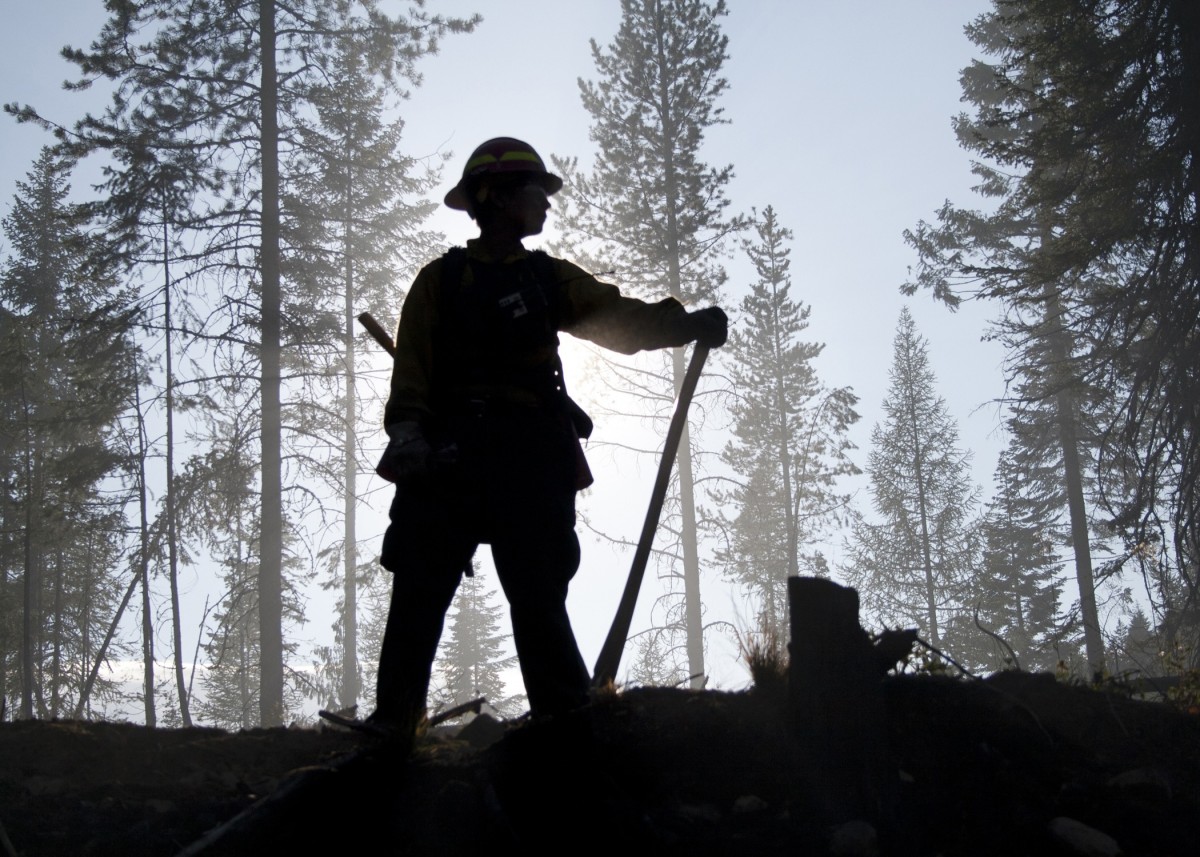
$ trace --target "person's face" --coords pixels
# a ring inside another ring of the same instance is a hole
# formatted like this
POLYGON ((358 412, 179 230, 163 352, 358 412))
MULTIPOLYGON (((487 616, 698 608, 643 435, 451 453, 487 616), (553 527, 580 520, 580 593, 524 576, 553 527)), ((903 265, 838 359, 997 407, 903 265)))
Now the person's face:
POLYGON ((528 183, 517 186, 510 192, 505 209, 518 229, 521 237, 536 235, 542 231, 550 205, 546 191, 540 184, 528 183))

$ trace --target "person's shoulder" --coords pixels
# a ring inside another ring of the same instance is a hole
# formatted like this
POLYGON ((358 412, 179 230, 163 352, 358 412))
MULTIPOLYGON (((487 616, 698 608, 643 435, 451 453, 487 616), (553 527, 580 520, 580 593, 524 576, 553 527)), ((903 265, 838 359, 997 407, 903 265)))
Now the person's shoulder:
POLYGON ((549 254, 539 250, 530 254, 535 258, 539 255, 545 260, 545 264, 553 269, 555 280, 561 284, 566 284, 588 282, 596 282, 595 277, 589 272, 572 262, 549 254))
POLYGON ((426 263, 419 271, 415 279, 414 283, 436 284, 441 282, 447 269, 451 266, 464 264, 467 256, 465 248, 455 246, 449 248, 442 254, 426 263))
POLYGON ((465 260, 467 256, 467 252, 466 248, 459 246, 451 246, 440 255, 434 258, 425 264, 419 274, 432 273, 439 271, 447 264, 451 264, 460 260, 465 260))

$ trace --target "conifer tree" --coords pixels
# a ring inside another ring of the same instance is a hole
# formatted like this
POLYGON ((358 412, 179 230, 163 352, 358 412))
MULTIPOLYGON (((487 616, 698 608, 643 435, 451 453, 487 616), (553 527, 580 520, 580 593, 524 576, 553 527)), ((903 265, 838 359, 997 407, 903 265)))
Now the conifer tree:
MULTIPOLYGON (((1114 407, 1100 428, 1096 470, 1103 500, 1131 559, 1152 544, 1178 581, 1179 608, 1196 616, 1200 600, 1196 558, 1200 553, 1200 437, 1194 403, 1200 395, 1194 370, 1200 302, 1200 259, 1197 212, 1200 195, 1200 110, 1193 96, 1200 84, 1200 28, 1193 5, 1183 0, 1004 0, 966 29, 985 56, 962 72, 963 93, 973 112, 955 120, 960 143, 973 154, 987 212, 966 210, 946 202, 935 225, 921 224, 907 237, 922 256, 917 278, 908 289, 926 288, 952 305, 970 295, 999 299, 1008 315, 1033 311, 1037 317, 1019 331, 1024 337, 1065 339, 1056 360, 1069 362, 1070 375, 1045 393, 1057 398, 1082 384, 1105 390, 1114 407)), ((1068 488, 1089 664, 1094 672, 1104 667, 1100 622, 1085 593, 1093 586, 1091 562, 1078 551, 1087 537, 1079 486, 1068 488)), ((1064 470, 1075 483, 1073 458, 1086 458, 1073 437, 1077 401, 1059 408, 1064 470)))
POLYGON ((977 534, 972 517, 978 498, 969 475, 970 454, 959 449, 957 426, 935 388, 936 380, 929 362, 927 341, 919 334, 906 307, 898 322, 889 390, 883 404, 885 419, 873 427, 867 468, 876 522, 856 514, 848 549, 847 577, 859 591, 863 606, 888 627, 916 624, 933 645, 940 646, 949 619, 967 614, 971 579, 976 570, 977 534))
MULTIPOLYGON (((19 657, 21 717, 68 715, 82 690, 114 608, 117 588, 108 577, 123 549, 122 495, 100 490, 104 479, 119 476, 124 463, 115 430, 134 376, 128 315, 122 311, 125 295, 76 206, 68 202, 70 162, 45 148, 17 192, 2 228, 13 252, 0 270, 0 351, 6 367, 0 375, 6 409, 0 421, 0 452, 6 485, 3 513, 9 557, 20 572, 20 611, 15 611, 12 581, 5 588, 5 634, 13 633, 12 612, 20 617, 20 637, 8 640, 19 657)), ((99 696, 109 692, 103 681, 99 696)))
POLYGON ((381 115, 391 104, 391 86, 368 73, 357 41, 344 35, 335 37, 326 74, 306 93, 314 115, 296 120, 300 144, 288 166, 283 208, 285 255, 284 277, 296 287, 288 300, 287 315, 306 331, 306 346, 289 352, 285 374, 298 378, 299 390, 289 401, 289 424, 304 427, 299 435, 316 443, 300 450, 299 467, 342 496, 342 544, 325 550, 331 571, 340 578, 342 597, 336 621, 338 704, 343 709, 356 705, 362 689, 358 648, 358 579, 373 572, 373 564, 359 555, 356 523, 358 474, 365 456, 359 440, 361 415, 381 412, 378 392, 360 383, 362 333, 355 319, 365 310, 382 319, 393 317, 401 303, 400 286, 441 240, 421 227, 436 206, 425 198, 437 173, 399 152, 403 121, 385 122, 381 115))
POLYGON ((771 206, 754 223, 756 239, 741 242, 759 277, 741 304, 741 314, 728 342, 729 372, 734 393, 731 407, 734 437, 721 457, 733 470, 737 485, 731 490, 716 492, 717 498, 733 507, 732 517, 724 520, 728 547, 718 553, 733 578, 743 585, 759 604, 759 627, 771 634, 787 636, 787 579, 804 571, 822 573, 825 559, 811 546, 816 538, 838 521, 849 498, 836 489, 837 477, 860 472, 849 459, 848 427, 857 420, 856 397, 849 388, 830 389, 820 382, 813 364, 825 346, 800 339, 809 325, 810 307, 791 296, 790 251, 791 231, 780 225, 771 206))
MULTIPOLYGON (((987 508, 982 526, 983 552, 981 571, 974 588, 973 604, 980 624, 1005 642, 1017 659, 1017 664, 1009 663, 1010 654, 993 639, 983 640, 971 628, 969 635, 978 641, 976 664, 987 671, 1016 666, 1028 671, 1053 670, 1058 660, 1069 660, 1059 633, 1059 602, 1062 586, 1054 543, 1053 509, 1040 500, 1031 479, 1017 465, 1011 447, 1001 454, 995 473, 995 493, 987 508)), ((964 646, 951 644, 955 651, 963 652, 964 646)))
POLYGON ((1149 618, 1139 604, 1127 621, 1119 623, 1114 635, 1115 641, 1111 657, 1111 670, 1113 675, 1126 677, 1163 675, 1163 654, 1159 636, 1151 626, 1149 618))
MULTIPOLYGON (((599 148, 591 171, 581 170, 576 160, 554 158, 554 163, 565 179, 560 222, 576 259, 595 259, 598 268, 614 268, 624 287, 654 300, 669 294, 694 307, 717 302, 726 275, 718 260, 725 238, 743 224, 740 218, 729 217, 725 192, 733 167, 710 168, 700 156, 706 130, 724 121, 718 102, 728 83, 721 75, 729 44, 718 23, 726 13, 724 0, 623 0, 620 28, 609 46, 590 43, 598 79, 580 82, 582 103, 592 118, 591 136, 599 148)), ((669 580, 682 582, 682 603, 671 609, 668 621, 686 641, 687 671, 696 687, 704 683, 704 648, 695 490, 695 452, 689 431, 685 431, 677 458, 677 478, 664 529, 674 532, 676 544, 664 546, 662 556, 670 556, 669 580)), ((660 371, 641 364, 625 373, 626 386, 651 399, 649 410, 668 407, 685 371, 684 352, 676 348, 660 371)))
POLYGON ((502 672, 517 663, 516 655, 503 656, 505 644, 511 635, 500 634, 502 607, 495 601, 496 592, 487 589, 482 577, 477 574, 462 578, 449 619, 449 628, 436 668, 441 678, 442 705, 446 708, 481 697, 506 717, 516 716, 521 708, 522 697, 508 695, 502 672))
MULTIPOLYGON (((245 346, 257 363, 261 532, 258 579, 262 681, 261 721, 268 726, 282 722, 284 675, 282 631, 284 542, 283 349, 307 345, 303 320, 284 316, 279 208, 282 169, 294 140, 294 119, 305 111, 310 84, 324 74, 334 36, 354 38, 366 68, 392 81, 416 80, 415 64, 445 32, 470 30, 473 22, 428 15, 417 2, 394 15, 383 14, 371 0, 283 4, 268 0, 185 0, 148 0, 111 5, 109 19, 89 50, 65 50, 66 57, 78 65, 85 79, 101 76, 114 82, 113 104, 102 116, 86 116, 69 132, 57 129, 78 154, 99 149, 128 153, 130 165, 157 164, 169 159, 183 168, 189 213, 183 222, 195 232, 194 270, 218 275, 208 328, 203 334, 230 347, 245 346)), ((44 121, 31 108, 8 107, 22 118, 44 121)), ((143 208, 131 208, 131 224, 140 225, 143 208)))
MULTIPOLYGON (((206 452, 190 457, 177 481, 182 535, 204 549, 221 570, 222 594, 210 608, 212 623, 200 644, 207 661, 195 707, 201 718, 227 729, 248 728, 260 724, 261 668, 261 598, 257 583, 258 556, 261 550, 261 509, 255 489, 255 416, 252 385, 224 382, 237 388, 227 400, 242 403, 228 415, 208 413, 206 452)), ((288 559, 281 600, 283 629, 294 629, 305 621, 295 588, 305 579, 296 559, 288 559)), ((283 717, 296 717, 308 688, 305 678, 290 672, 284 675, 283 717)), ((298 645, 294 635, 282 634, 286 663, 294 659, 298 645)), ((297 535, 288 533, 284 543, 293 548, 297 535)), ((192 697, 192 682, 189 676, 185 698, 192 697)), ((228 378, 236 378, 237 372, 225 372, 228 378)))

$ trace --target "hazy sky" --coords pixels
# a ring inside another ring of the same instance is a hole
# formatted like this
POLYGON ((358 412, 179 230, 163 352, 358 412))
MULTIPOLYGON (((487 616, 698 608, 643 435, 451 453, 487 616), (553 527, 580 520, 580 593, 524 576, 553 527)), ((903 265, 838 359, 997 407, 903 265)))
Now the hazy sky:
MULTIPOLYGON (((774 205, 781 223, 795 232, 792 254, 793 296, 813 306, 808 338, 827 344, 818 369, 828 385, 851 385, 860 396, 857 462, 865 464, 871 426, 880 419, 895 328, 903 299, 897 290, 915 259, 900 235, 949 200, 971 203, 969 161, 954 139, 949 119, 962 108, 957 74, 976 54, 962 27, 990 5, 976 0, 753 0, 731 0, 723 30, 729 36, 728 91, 722 102, 729 124, 709 130, 703 156, 713 165, 734 164, 735 176, 727 191, 735 211, 774 205)), ((409 155, 453 151, 439 196, 455 181, 465 155, 483 139, 504 134, 526 139, 544 154, 577 155, 584 165, 590 162, 589 117, 580 106, 577 78, 594 76, 588 39, 607 44, 620 22, 616 0, 428 0, 429 11, 451 15, 483 14, 484 21, 472 35, 446 38, 439 55, 421 61, 424 82, 403 107, 409 155)), ((101 109, 91 93, 62 93, 58 85, 74 71, 56 55, 60 45, 88 43, 104 18, 100 0, 0 0, 0 101, 30 103, 67 125, 87 108, 101 109)), ((1003 444, 993 400, 1003 392, 1000 349, 981 341, 991 310, 972 306, 952 315, 923 294, 907 301, 929 348, 940 391, 961 428, 963 444, 975 451, 975 477, 988 495, 997 453, 1003 444)), ((584 564, 572 593, 571 609, 585 657, 591 664, 608 628, 629 560, 584 537, 584 564)), ((652 468, 599 475, 599 484, 586 502, 596 509, 618 508, 613 524, 635 539, 649 497, 652 468)), ((24 176, 46 136, 1 116, 0 212, 8 212, 16 179, 24 176)), ((715 681, 729 688, 744 681, 727 648, 717 646, 710 666, 715 681)), ((745 260, 731 257, 725 306, 736 309, 751 274, 745 260)), ((704 584, 710 609, 727 616, 736 597, 711 569, 704 584)), ((443 210, 435 222, 456 244, 473 234, 466 216, 443 210)), ((329 620, 316 616, 305 633, 322 633, 329 620)), ((387 502, 377 493, 379 513, 387 502)))

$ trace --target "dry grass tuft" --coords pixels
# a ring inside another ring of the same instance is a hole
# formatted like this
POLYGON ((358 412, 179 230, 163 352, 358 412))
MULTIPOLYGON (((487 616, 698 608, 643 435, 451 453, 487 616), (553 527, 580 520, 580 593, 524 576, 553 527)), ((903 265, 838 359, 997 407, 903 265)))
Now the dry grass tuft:
POLYGON ((761 627, 755 632, 738 632, 737 638, 740 655, 747 665, 751 674, 753 685, 758 691, 773 696, 782 696, 786 694, 789 661, 786 642, 780 632, 761 627))

